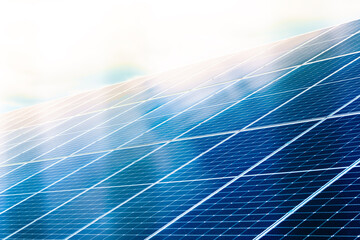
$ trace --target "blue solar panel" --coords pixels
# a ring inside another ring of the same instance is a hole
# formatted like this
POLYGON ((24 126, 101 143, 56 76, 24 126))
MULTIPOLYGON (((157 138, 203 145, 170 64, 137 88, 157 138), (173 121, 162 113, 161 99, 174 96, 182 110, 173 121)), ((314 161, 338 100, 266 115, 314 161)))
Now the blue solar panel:
POLYGON ((232 177, 242 173, 244 171, 268 155, 300 133, 304 131, 311 126, 311 123, 305 123, 301 124, 295 124, 284 126, 274 127, 262 129, 257 129, 241 132, 217 147, 202 156, 195 161, 168 177, 168 179, 173 181, 221 177, 232 177))
MULTIPOLYGON (((134 148, 121 150, 117 150, 115 156, 109 155, 104 159, 100 159, 94 163, 89 165, 60 182, 48 189, 53 190, 61 190, 70 188, 76 184, 77 188, 84 188, 89 187, 108 177, 106 181, 100 183, 99 187, 118 186, 136 184, 153 183, 159 180, 179 167, 215 145, 227 136, 216 136, 203 139, 196 139, 185 141, 172 142, 167 145, 161 145, 162 148, 147 156, 140 159, 145 154, 138 154, 142 149, 134 148), (136 155, 131 159, 125 155, 126 151, 136 155), (110 167, 116 161, 121 162, 116 164, 116 167, 110 167), (136 158, 141 160, 135 163, 136 158), (130 167, 129 163, 134 163, 130 167), (122 168, 127 167, 126 170, 122 168), (81 180, 85 178, 87 180, 81 180)), ((152 150, 160 146, 151 146, 152 150)), ((149 149, 149 146, 140 148, 149 149)))
POLYGON ((157 239, 164 239, 183 238, 190 237, 194 239, 200 237, 216 238, 218 235, 230 239, 251 239, 255 237, 279 218, 294 207, 305 198, 332 178, 340 170, 326 170, 315 172, 287 173, 283 174, 242 177, 201 205, 159 233, 157 239))
POLYGON ((286 122, 296 121, 313 118, 323 117, 328 115, 348 102, 357 97, 359 93, 358 89, 360 88, 360 81, 355 81, 350 80, 344 81, 320 85, 313 88, 270 114, 254 125, 261 125, 276 124, 286 122))
POLYGON ((350 37, 328 51, 325 52, 315 59, 315 60, 324 59, 347 54, 360 51, 360 34, 356 34, 356 35, 350 37))
POLYGON ((349 105, 339 112, 339 114, 344 113, 344 114, 349 113, 347 114, 359 112, 360 110, 360 99, 359 99, 355 101, 349 105))
POLYGON ((207 181, 198 181, 167 183, 159 184, 150 189, 122 206, 118 207, 122 203, 136 193, 148 186, 142 186, 124 187, 109 189, 104 188, 91 190, 70 203, 66 207, 62 207, 38 221, 30 227, 25 229, 14 236, 16 238, 24 238, 29 237, 32 231, 36 230, 49 223, 52 228, 45 228, 44 237, 55 238, 63 238, 73 234, 92 222, 96 218, 106 214, 101 221, 77 234, 75 238, 82 239, 88 239, 94 237, 99 239, 112 238, 125 238, 129 239, 140 238, 144 238, 205 197, 210 193, 220 187, 226 180, 209 180, 207 181), (105 213, 115 208, 110 214, 105 213))
MULTIPOLYGON (((229 131, 238 130, 249 124, 284 102, 295 96, 300 91, 296 91, 292 92, 287 92, 274 95, 257 98, 250 98, 235 104, 236 102, 232 104, 233 106, 227 109, 222 106, 225 111, 203 124, 195 128, 187 134, 183 135, 186 137, 190 137, 209 134, 226 132, 229 131)), ((173 119, 141 136, 137 139, 129 143, 129 145, 142 144, 146 143, 151 140, 151 135, 156 134, 162 134, 164 140, 169 140, 181 134, 186 131, 190 130, 192 126, 197 126, 200 121, 192 122, 189 115, 194 114, 198 110, 194 110, 190 112, 185 112, 173 119), (185 122, 183 126, 179 127, 178 126, 180 122, 185 122), (188 122, 184 121, 188 118, 188 122)), ((209 117, 215 116, 213 114, 209 117)))
POLYGON ((139 78, 47 103, 3 114, 1 122, 0 163, 0 238, 5 239, 264 239, 354 239, 360 237, 359 222, 360 117, 360 70, 359 36, 360 20, 290 38, 240 53, 218 58, 162 73, 139 78))
POLYGON ((360 182, 359 178, 360 168, 356 167, 342 177, 316 197, 309 202, 298 211, 271 231, 268 234, 264 239, 272 239, 276 238, 281 239, 302 239, 306 238, 313 239, 356 239, 359 235, 359 225, 360 215, 359 210, 360 182))
MULTIPOLYGON (((65 192, 53 192, 43 193, 39 194, 32 198, 30 198, 25 201, 21 202, 21 204, 15 205, 15 204, 3 211, 0 217, 0 237, 4 239, 25 225, 30 223, 37 218, 45 214, 55 208, 59 205, 75 196, 79 192, 75 191, 69 191, 65 192)), ((28 238, 36 238, 37 234, 36 233, 32 236, 28 236, 28 238)), ((36 230, 41 233, 42 229, 41 228, 36 230)))
POLYGON ((354 116, 351 116, 328 119, 311 131, 306 134, 289 146, 273 156, 269 159, 255 168, 249 173, 253 174, 272 173, 288 171, 298 171, 331 168, 346 167, 350 165, 360 157, 360 118, 359 114, 354 116))
MULTIPOLYGON (((340 57, 332 59, 316 62, 304 65, 292 73, 281 78, 277 81, 258 92, 253 96, 273 94, 298 89, 304 89, 313 85, 322 80, 326 78, 321 84, 333 82, 343 80, 343 78, 338 78, 334 77, 327 78, 330 74, 339 69, 346 64, 347 64, 354 60, 359 55, 355 54, 353 55, 340 57)), ((348 66, 351 67, 352 65, 348 66)), ((356 64, 355 63, 350 64, 356 64)))

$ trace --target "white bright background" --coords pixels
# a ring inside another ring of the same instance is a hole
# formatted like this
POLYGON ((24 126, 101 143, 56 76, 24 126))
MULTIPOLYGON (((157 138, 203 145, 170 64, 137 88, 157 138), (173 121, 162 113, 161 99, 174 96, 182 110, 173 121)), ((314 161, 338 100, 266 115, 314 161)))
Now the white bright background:
POLYGON ((0 4, 0 112, 5 112, 21 107, 113 83, 139 75, 157 72, 238 51, 310 31, 356 19, 360 16, 360 4, 358 0, 247 0, 181 0, 177 1, 167 0, 56 0, 2 0, 0 4))

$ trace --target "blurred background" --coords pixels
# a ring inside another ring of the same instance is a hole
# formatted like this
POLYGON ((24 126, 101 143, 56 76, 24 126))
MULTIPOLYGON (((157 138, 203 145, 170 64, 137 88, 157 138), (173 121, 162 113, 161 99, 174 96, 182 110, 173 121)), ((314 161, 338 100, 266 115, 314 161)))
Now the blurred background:
POLYGON ((4 112, 111 84, 138 76, 159 72, 200 61, 232 53, 329 26, 357 19, 360 15, 360 4, 358 0, 303 0, 299 1, 279 0, 184 0, 178 1, 158 0, 10 0, 2 0, 0 6, 0 112, 4 112))

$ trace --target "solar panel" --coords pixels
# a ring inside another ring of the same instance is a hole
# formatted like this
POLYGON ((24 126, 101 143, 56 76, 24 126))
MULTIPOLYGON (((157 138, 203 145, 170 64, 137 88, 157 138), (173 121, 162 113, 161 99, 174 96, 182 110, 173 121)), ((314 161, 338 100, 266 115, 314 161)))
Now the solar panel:
POLYGON ((3 114, 1 118, 0 165, 0 239, 250 239, 354 239, 360 236, 359 224, 360 116, 360 47, 359 42, 360 20, 312 32, 239 53, 214 59, 158 74, 138 78, 76 95, 3 114))

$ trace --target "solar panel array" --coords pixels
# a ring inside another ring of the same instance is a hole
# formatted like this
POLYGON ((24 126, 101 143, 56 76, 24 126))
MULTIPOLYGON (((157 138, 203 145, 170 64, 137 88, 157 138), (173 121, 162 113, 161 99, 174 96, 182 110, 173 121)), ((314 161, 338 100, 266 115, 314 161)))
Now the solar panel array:
POLYGON ((139 78, 85 93, 3 114, 1 119, 0 176, 0 239, 44 238, 49 239, 303 239, 354 239, 360 236, 359 175, 360 167, 360 20, 298 36, 244 52, 207 61, 167 72, 139 78))

